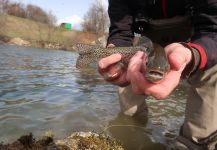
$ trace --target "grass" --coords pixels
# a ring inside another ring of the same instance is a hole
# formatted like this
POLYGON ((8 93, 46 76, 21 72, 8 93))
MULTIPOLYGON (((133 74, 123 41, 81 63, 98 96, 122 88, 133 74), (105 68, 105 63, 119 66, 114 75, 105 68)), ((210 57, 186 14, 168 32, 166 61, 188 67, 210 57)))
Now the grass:
POLYGON ((0 32, 0 37, 11 39, 12 38, 19 37, 25 40, 32 42, 46 42, 63 44, 67 46, 67 45, 71 45, 73 43, 84 43, 89 44, 96 40, 97 39, 97 35, 93 33, 74 30, 69 30, 57 27, 53 27, 43 23, 37 22, 27 19, 17 17, 8 15, 0 14, 0 27, 1 25, 0 32))

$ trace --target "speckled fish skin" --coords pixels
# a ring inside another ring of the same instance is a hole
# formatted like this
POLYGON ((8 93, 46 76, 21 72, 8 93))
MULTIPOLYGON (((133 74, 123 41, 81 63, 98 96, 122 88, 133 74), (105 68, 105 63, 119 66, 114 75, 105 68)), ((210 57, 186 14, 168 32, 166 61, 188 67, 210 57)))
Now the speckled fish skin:
POLYGON ((133 47, 122 47, 106 48, 98 47, 89 45, 79 44, 75 47, 77 47, 79 54, 79 56, 76 63, 76 68, 83 68, 88 66, 92 63, 94 63, 98 61, 102 58, 118 53, 122 55, 121 63, 123 63, 123 65, 127 67, 131 57, 138 51, 142 51, 146 53, 148 53, 148 48, 146 47, 137 46, 133 47))
POLYGON ((76 63, 76 68, 84 68, 88 66, 92 63, 94 63, 98 61, 102 58, 118 53, 122 55, 122 58, 120 62, 121 63, 127 68, 128 64, 130 60, 135 54, 138 51, 142 51, 146 53, 148 57, 148 60, 144 62, 144 68, 145 72, 144 75, 147 80, 151 82, 156 83, 162 81, 169 70, 170 68, 168 61, 163 48, 159 45, 157 44, 153 44, 153 47, 147 47, 143 45, 139 46, 127 47, 123 47, 105 48, 88 45, 80 44, 79 44, 75 47, 77 47, 79 54, 79 56, 76 63))

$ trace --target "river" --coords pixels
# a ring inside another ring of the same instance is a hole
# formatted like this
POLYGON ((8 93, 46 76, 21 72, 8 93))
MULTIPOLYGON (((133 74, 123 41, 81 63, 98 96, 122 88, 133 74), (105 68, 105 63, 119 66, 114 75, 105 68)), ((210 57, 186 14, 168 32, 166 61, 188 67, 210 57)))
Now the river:
POLYGON ((126 150, 150 150, 154 149, 161 150, 171 149, 174 139, 178 133, 184 118, 184 113, 186 94, 186 86, 180 86, 164 101, 155 100, 151 97, 147 99, 149 110, 148 121, 144 123, 139 123, 132 118, 121 114, 118 100, 117 87, 105 82, 94 69, 84 71, 80 71, 75 68, 75 62, 77 57, 77 53, 64 51, 41 49, 30 48, 11 46, 2 44, 0 47, 0 141, 11 142, 20 136, 31 132, 38 137, 43 135, 47 130, 53 130, 56 138, 63 138, 76 131, 93 131, 99 133, 105 132, 107 134, 118 139, 124 146, 126 150))

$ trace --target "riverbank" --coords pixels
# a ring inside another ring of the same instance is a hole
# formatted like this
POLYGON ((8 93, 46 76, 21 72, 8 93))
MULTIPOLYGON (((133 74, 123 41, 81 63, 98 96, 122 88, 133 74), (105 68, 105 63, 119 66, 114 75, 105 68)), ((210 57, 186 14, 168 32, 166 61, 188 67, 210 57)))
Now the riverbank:
POLYGON ((74 51, 73 46, 75 43, 96 44, 97 39, 102 36, 95 33, 78 31, 79 30, 70 30, 62 28, 56 26, 52 26, 38 22, 26 19, 8 15, 2 14, 0 14, 0 26, 1 24, 0 33, 0 43, 6 43, 6 44, 22 46, 37 48, 56 49, 71 51, 74 51))
MULTIPOLYGON (((71 51, 75 51, 74 47, 74 43, 66 45, 59 43, 50 42, 40 41, 28 41, 18 37, 14 38, 8 39, 6 37, 6 40, 0 40, 0 44, 3 44, 14 45, 27 47, 36 48, 40 48, 51 49, 62 50, 71 51)), ((95 44, 95 42, 92 42, 92 44, 95 44)))

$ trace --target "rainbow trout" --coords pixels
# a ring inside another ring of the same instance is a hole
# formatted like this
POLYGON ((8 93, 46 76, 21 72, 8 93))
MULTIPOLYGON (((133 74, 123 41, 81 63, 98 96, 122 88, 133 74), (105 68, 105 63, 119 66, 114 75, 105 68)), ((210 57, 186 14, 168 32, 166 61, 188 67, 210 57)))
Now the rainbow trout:
POLYGON ((79 55, 79 56, 76 63, 76 68, 83 68, 88 66, 92 63, 99 61, 100 59, 111 55, 112 54, 118 53, 122 55, 122 58, 120 62, 122 64, 127 68, 129 62, 131 58, 137 51, 141 51, 145 52, 148 56, 148 61, 147 59, 144 63, 144 68, 145 72, 144 75, 146 79, 152 82, 157 82, 163 79, 166 73, 168 72, 169 68, 169 64, 166 57, 164 50, 160 45, 156 44, 155 45, 151 47, 143 46, 123 47, 105 48, 89 45, 81 44, 76 45, 79 55))

